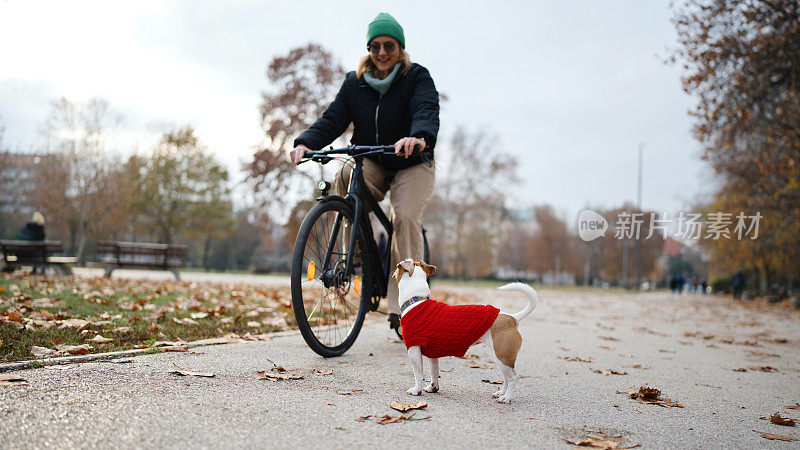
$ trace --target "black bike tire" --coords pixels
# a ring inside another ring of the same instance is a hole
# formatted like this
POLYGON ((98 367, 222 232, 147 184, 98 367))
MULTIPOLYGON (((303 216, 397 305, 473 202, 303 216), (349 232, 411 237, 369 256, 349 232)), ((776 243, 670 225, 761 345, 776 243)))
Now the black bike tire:
MULTIPOLYGON (((353 212, 349 205, 342 200, 333 199, 316 204, 307 214, 298 232, 293 252, 291 278, 292 307, 298 327, 308 346, 315 352, 324 357, 340 356, 352 346, 360 332, 366 314, 369 308, 369 301, 372 295, 372 271, 371 258, 362 257, 363 279, 361 283, 361 295, 358 311, 352 328, 343 342, 334 346, 325 345, 317 337, 308 321, 303 300, 303 290, 302 281, 304 276, 303 269, 304 254, 309 236, 317 221, 323 214, 331 211, 341 213, 345 219, 352 225, 353 221, 353 212)), ((359 247, 366 252, 366 238, 362 227, 357 236, 359 247)))

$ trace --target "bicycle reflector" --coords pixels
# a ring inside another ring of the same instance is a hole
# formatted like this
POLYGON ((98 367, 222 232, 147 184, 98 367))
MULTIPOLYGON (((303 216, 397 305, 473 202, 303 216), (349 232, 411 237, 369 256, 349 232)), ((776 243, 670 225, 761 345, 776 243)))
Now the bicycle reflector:
POLYGON ((355 275, 353 282, 354 287, 354 291, 356 295, 359 295, 360 293, 360 277, 357 275, 355 275))
POLYGON ((308 265, 307 272, 307 279, 308 281, 312 281, 314 279, 315 275, 315 265, 314 261, 310 261, 308 265))

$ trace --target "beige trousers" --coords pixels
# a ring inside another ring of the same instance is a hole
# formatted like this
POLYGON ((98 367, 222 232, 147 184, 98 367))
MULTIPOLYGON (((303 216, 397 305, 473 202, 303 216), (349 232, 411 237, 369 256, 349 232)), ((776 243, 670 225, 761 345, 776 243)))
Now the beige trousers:
MULTIPOLYGON (((390 217, 393 221, 394 233, 392 241, 390 274, 399 262, 407 258, 419 261, 423 260, 424 250, 422 231, 422 217, 425 207, 432 195, 435 178, 435 162, 431 161, 430 167, 424 162, 396 172, 385 169, 372 160, 365 158, 363 166, 364 180, 377 202, 383 200, 390 187, 387 183, 387 178, 391 178, 391 193, 390 197, 391 211, 390 217)), ((336 176, 335 187, 338 193, 343 196, 347 194, 352 170, 352 164, 347 163, 336 176)), ((398 287, 395 277, 390 277, 388 286, 387 299, 390 312, 400 314, 398 301, 398 287)))

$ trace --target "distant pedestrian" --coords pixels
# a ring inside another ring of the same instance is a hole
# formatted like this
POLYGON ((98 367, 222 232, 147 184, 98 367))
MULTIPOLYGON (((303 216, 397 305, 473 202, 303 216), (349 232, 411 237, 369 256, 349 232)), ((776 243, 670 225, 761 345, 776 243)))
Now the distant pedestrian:
MULTIPOLYGON (((17 235, 17 240, 32 241, 44 241, 46 236, 45 225, 45 218, 43 214, 36 210, 32 215, 31 219, 21 228, 17 235)), ((20 260, 36 258, 42 255, 35 250, 19 250, 16 255, 20 260)), ((37 268, 34 264, 33 273, 37 274, 37 268)))
POLYGON ((746 278, 743 271, 739 270, 734 275, 731 280, 731 283, 733 294, 734 299, 740 299, 742 296, 746 282, 746 278))
POLYGON ((707 281, 704 277, 701 281, 700 285, 701 289, 701 293, 704 295, 708 293, 707 292, 708 285, 707 281))

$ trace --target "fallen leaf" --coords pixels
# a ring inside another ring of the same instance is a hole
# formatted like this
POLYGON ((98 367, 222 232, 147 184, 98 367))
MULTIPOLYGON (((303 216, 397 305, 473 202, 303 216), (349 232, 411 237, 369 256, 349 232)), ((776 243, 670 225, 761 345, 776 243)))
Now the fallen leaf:
POLYGON ((609 351, 613 351, 614 349, 614 347, 603 345, 605 346, 599 346, 600 349, 608 350, 609 351))
POLYGON ((376 423, 383 425, 391 423, 395 423, 404 421, 408 421, 425 420, 430 419, 430 416, 425 417, 421 418, 414 418, 415 413, 409 414, 411 415, 401 414, 398 416, 385 415, 378 419, 376 423))
POLYGON ((159 347, 155 347, 158 348, 159 352, 188 352, 188 347, 182 346, 163 346, 159 347))
POLYGON ((578 362, 582 362, 591 363, 596 361, 591 357, 583 358, 576 356, 571 356, 569 357, 560 357, 560 359, 564 359, 568 361, 578 362))
POLYGON ((612 369, 603 369, 601 370, 593 370, 593 372, 601 374, 605 376, 612 375, 612 374, 617 375, 627 375, 627 372, 623 371, 619 371, 612 369))
POLYGON ((638 401, 639 403, 650 404, 656 404, 663 407, 677 407, 684 408, 681 404, 668 398, 664 399, 660 399, 661 392, 657 389, 643 386, 639 388, 633 387, 628 389, 624 393, 629 395, 631 399, 638 401))
POLYGON ((482 382, 492 384, 499 385, 501 385, 505 382, 501 381, 492 381, 488 379, 483 379, 482 382))
POLYGON ((90 339, 90 342, 101 343, 106 343, 111 342, 114 340, 110 338, 106 338, 98 334, 94 338, 90 339))
POLYGON ((215 377, 215 373, 205 372, 200 372, 188 370, 175 370, 168 373, 184 376, 188 376, 209 377, 215 377))
POLYGON ((739 372, 745 372, 749 371, 745 368, 736 368, 731 370, 734 370, 732 371, 739 372))
POLYGON ((632 366, 634 368, 644 370, 649 370, 650 368, 651 367, 639 364, 636 364, 632 366))
POLYGON ((393 409, 403 412, 415 409, 422 409, 427 407, 427 403, 422 402, 411 404, 404 403, 399 401, 392 401, 389 406, 393 409))
POLYGON ((158 326, 156 323, 152 323, 148 328, 148 332, 154 332, 158 330, 158 326))
POLYGON ((790 426, 795 427, 795 421, 790 418, 783 417, 777 412, 769 417, 770 422, 774 424, 786 426, 790 426))
POLYGON ((373 417, 375 417, 372 415, 365 415, 367 416, 362 416, 355 420, 360 422, 364 422, 373 417))
POLYGON ((620 340, 612 336, 599 336, 600 339, 610 341, 617 341, 620 340))
POLYGON ((57 355, 57 351, 44 347, 32 346, 31 350, 31 354, 36 357, 48 357, 57 355))
POLYGON ((61 352, 65 352, 74 355, 83 355, 87 353, 92 347, 88 344, 80 344, 82 345, 70 346, 66 345, 56 346, 56 349, 61 352))
POLYGON ((191 313, 190 315, 191 319, 200 319, 208 317, 209 314, 206 312, 199 312, 195 313, 191 313))
POLYGON ((70 328, 74 327, 80 329, 88 325, 90 322, 86 320, 78 319, 67 319, 59 322, 59 329, 70 328))
POLYGON ((751 367, 750 369, 752 370, 766 372, 776 372, 779 370, 778 369, 768 366, 761 366, 759 367, 751 367))
POLYGON ((272 381, 287 380, 303 379, 305 377, 301 374, 289 371, 283 367, 276 364, 268 359, 266 360, 274 366, 270 371, 258 371, 254 373, 255 377, 258 379, 268 379, 272 381))
POLYGON ((800 410, 800 403, 797 403, 796 401, 795 405, 785 405, 784 407, 789 409, 800 410))
POLYGON ((337 391, 336 393, 339 395, 352 395, 352 392, 348 391, 337 391))
POLYGON ((485 364, 480 364, 475 361, 470 360, 472 361, 467 362, 465 366, 472 368, 486 369, 493 368, 489 365, 485 364))
POLYGON ((311 372, 317 375, 331 375, 334 373, 333 370, 321 369, 314 368, 311 372))
POLYGON ((796 437, 790 436, 760 432, 756 430, 752 430, 759 433, 760 433, 762 438, 763 438, 771 440, 790 441, 796 441, 797 439, 796 437))
POLYGON ((0 374, 0 385, 27 385, 28 383, 26 378, 13 374, 0 374))

